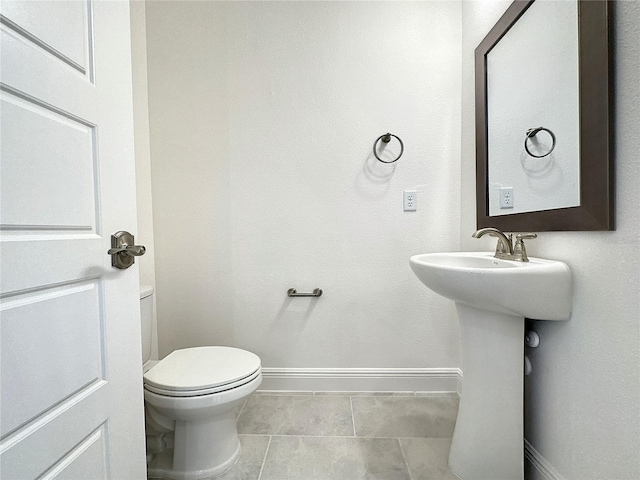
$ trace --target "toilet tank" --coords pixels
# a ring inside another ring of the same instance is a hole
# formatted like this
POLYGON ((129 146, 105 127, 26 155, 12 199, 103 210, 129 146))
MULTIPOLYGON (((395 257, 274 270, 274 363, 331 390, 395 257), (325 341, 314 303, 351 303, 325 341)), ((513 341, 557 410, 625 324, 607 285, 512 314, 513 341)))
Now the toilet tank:
POLYGON ((142 285, 140 288, 140 302, 141 322, 142 344, 142 364, 144 364, 151 359, 152 349, 153 321, 153 295, 154 291, 152 286, 142 285))

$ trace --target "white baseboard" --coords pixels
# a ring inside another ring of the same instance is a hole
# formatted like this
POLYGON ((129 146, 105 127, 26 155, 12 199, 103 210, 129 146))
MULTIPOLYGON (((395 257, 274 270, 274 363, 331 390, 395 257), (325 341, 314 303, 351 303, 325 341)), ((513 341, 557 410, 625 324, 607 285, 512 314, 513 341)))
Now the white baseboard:
POLYGON ((565 480, 541 454, 525 439, 524 444, 525 467, 526 477, 529 480, 565 480))
POLYGON ((335 392, 458 392, 461 373, 459 368, 305 368, 276 368, 262 367, 263 382, 259 390, 280 391, 335 392))

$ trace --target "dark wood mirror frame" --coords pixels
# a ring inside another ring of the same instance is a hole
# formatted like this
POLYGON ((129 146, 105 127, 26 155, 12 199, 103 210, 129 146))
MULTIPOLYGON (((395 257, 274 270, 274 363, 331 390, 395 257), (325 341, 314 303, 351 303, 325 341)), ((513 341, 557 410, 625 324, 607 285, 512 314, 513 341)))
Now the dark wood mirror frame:
POLYGON ((580 206, 489 217, 487 94, 487 55, 491 50, 526 11, 535 0, 515 0, 475 50, 475 64, 476 158, 476 174, 477 228, 494 227, 504 231, 585 231, 614 230, 614 189, 612 120, 613 116, 613 85, 610 38, 611 34, 611 6, 608 1, 597 0, 578 0, 579 64, 580 206))

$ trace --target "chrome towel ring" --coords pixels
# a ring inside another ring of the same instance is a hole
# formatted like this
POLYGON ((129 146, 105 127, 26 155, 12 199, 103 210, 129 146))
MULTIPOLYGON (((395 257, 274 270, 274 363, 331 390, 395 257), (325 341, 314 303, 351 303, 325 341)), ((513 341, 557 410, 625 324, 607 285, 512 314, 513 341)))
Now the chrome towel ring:
POLYGON ((528 155, 529 155, 535 158, 542 158, 550 154, 554 150, 556 143, 556 138, 554 134, 550 129, 543 127, 538 127, 536 128, 532 128, 526 131, 526 136, 524 142, 524 147, 528 155), (527 144, 527 140, 531 138, 536 136, 539 131, 546 131, 551 137, 552 141, 552 145, 548 152, 542 155, 536 155, 532 153, 529 149, 527 144))
POLYGON ((397 136, 389 133, 379 136, 374 143, 373 148, 373 153, 377 160, 383 163, 393 163, 397 161, 402 155, 404 150, 404 146, 402 140, 397 136), (401 149, 399 155, 395 159, 390 161, 386 161, 379 157, 377 153, 377 145, 380 140, 385 143, 389 143, 392 137, 396 138, 400 144, 401 149))

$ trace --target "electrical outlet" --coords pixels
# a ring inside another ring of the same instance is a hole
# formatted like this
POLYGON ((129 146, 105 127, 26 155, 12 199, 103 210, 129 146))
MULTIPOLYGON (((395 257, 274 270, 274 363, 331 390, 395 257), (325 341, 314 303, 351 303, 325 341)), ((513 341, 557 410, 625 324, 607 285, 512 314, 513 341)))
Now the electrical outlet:
POLYGON ((417 190, 405 190, 403 193, 403 211, 417 211, 417 190))
POLYGON ((514 208, 514 200, 513 187, 500 187, 500 209, 507 209, 514 208))

